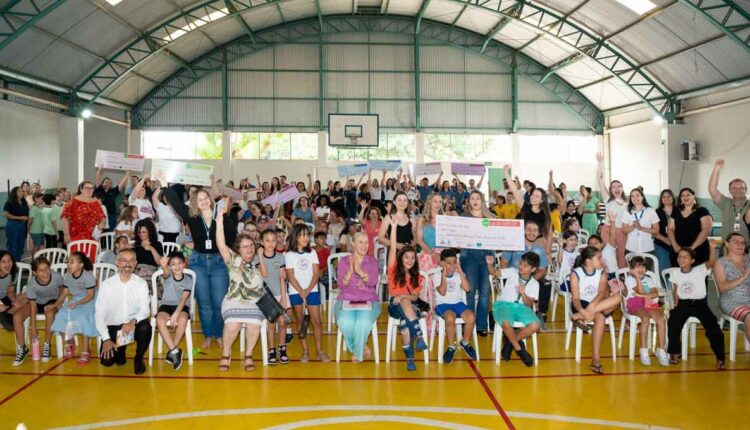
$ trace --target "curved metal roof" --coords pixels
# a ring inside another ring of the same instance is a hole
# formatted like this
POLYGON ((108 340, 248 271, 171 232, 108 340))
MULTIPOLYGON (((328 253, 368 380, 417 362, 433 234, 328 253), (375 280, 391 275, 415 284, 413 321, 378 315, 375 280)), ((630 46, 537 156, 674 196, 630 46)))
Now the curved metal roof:
POLYGON ((106 0, 0 0, 0 74, 26 75, 93 96, 134 105, 180 70, 196 76, 192 63, 230 41, 244 37, 252 44, 259 43, 254 36, 263 30, 311 18, 323 21, 330 15, 398 15, 439 22, 480 35, 482 43, 474 48, 483 53, 493 40, 524 55, 545 68, 539 82, 558 77, 602 111, 638 103, 666 113, 673 99, 691 92, 750 78, 750 0, 651 0, 655 7, 641 15, 616 0, 309 0, 123 0, 113 6, 106 0))

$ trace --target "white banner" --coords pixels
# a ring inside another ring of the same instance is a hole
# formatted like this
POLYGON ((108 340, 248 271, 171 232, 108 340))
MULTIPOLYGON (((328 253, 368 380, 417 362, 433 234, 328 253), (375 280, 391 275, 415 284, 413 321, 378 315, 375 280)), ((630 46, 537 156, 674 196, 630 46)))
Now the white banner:
POLYGON ((525 249, 523 220, 494 219, 438 215, 436 222, 436 247, 441 248, 452 247, 466 249, 498 250, 509 251, 519 251, 525 249))
POLYGON ((142 172, 143 170, 145 159, 143 155, 138 155, 116 152, 100 150, 97 150, 95 162, 95 167, 100 168, 136 172, 142 172))
POLYGON ((164 186, 168 183, 177 183, 207 186, 211 186, 211 181, 210 177, 213 172, 213 165, 190 163, 158 159, 153 159, 151 164, 151 177, 160 181, 164 186))
POLYGON ((341 165, 337 166, 337 170, 338 176, 342 178, 349 177, 360 176, 369 172, 369 167, 367 163, 359 163, 361 164, 345 165, 341 165))
POLYGON ((418 181, 417 176, 437 175, 442 172, 442 167, 440 162, 432 162, 434 163, 418 164, 413 164, 409 167, 413 178, 418 181))
POLYGON ((472 175, 479 176, 484 175, 487 167, 483 164, 457 163, 455 162, 451 164, 451 173, 455 175, 461 174, 464 175, 472 175))
POLYGON ((374 171, 384 171, 382 170, 391 171, 395 171, 401 168, 402 163, 401 160, 370 160, 368 164, 370 169, 374 171))

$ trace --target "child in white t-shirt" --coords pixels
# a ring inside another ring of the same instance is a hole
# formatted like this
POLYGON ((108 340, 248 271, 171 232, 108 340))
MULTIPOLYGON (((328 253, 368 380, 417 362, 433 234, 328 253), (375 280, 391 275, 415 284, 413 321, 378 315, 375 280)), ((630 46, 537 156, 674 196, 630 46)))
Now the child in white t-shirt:
MULTIPOLYGON (((578 245, 578 235, 573 231, 567 230, 563 232, 557 259, 558 259, 560 266, 559 270, 564 280, 570 273, 575 263, 575 261, 579 254, 577 247, 578 245)), ((569 291, 566 286, 566 291, 569 291)))
POLYGON ((625 280, 625 286, 627 290, 626 307, 629 314, 638 316, 641 320, 640 339, 641 343, 640 354, 640 360, 643 365, 651 365, 649 353, 648 336, 650 319, 656 323, 659 346, 655 354, 660 364, 666 367, 669 363, 668 357, 665 350, 666 346, 666 323, 662 307, 664 303, 659 299, 658 284, 646 271, 646 262, 643 257, 638 256, 631 258, 629 274, 625 280))
POLYGON ((499 269, 494 267, 494 259, 491 255, 487 257, 487 265, 490 275, 506 280, 493 306, 493 315, 496 322, 501 325, 503 332, 503 342, 501 355, 504 361, 510 360, 511 353, 515 350, 525 366, 530 367, 534 365, 534 358, 525 350, 525 345, 522 341, 540 330, 540 321, 532 307, 539 297, 539 285, 533 275, 540 263, 540 257, 535 252, 527 252, 522 255, 517 269, 511 268, 499 269), (514 325, 517 321, 524 326, 517 334, 514 325))
POLYGON ((680 269, 672 274, 670 281, 672 285, 675 305, 670 311, 668 323, 668 343, 669 363, 678 365, 681 352, 681 331, 688 318, 693 317, 699 319, 705 330, 705 334, 708 339, 716 358, 716 368, 720 370, 725 369, 725 359, 724 336, 715 316, 710 309, 707 301, 706 278, 708 271, 716 261, 716 251, 713 243, 711 243, 709 262, 692 267, 695 261, 695 251, 689 248, 682 248, 677 255, 677 262, 680 269))
POLYGON ((470 291, 471 285, 460 267, 455 249, 447 249, 440 254, 442 271, 434 276, 433 280, 437 291, 435 298, 435 313, 444 319, 448 347, 443 356, 443 363, 451 363, 456 350, 455 343, 455 321, 458 316, 464 320, 463 337, 459 344, 472 361, 477 359, 476 352, 469 342, 473 333, 475 322, 475 315, 465 302, 465 292, 470 291))

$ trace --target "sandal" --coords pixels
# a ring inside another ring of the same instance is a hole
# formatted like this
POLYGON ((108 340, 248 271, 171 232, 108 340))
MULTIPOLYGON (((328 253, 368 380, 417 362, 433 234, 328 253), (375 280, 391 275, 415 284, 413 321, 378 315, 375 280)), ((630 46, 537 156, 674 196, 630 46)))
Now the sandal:
POLYGON ((604 374, 603 368, 602 368, 601 364, 596 364, 592 363, 590 366, 591 371, 596 374, 604 374))
POLYGON ((218 369, 220 371, 225 372, 230 370, 230 360, 231 360, 230 356, 221 356, 220 361, 220 363, 218 369), (225 360, 226 364, 223 363, 225 360))
POLYGON ((245 371, 249 372, 250 371, 254 371, 256 368, 253 362, 252 356, 250 355, 246 355, 245 358, 245 365, 244 367, 245 371))
POLYGON ((86 366, 87 366, 90 360, 91 354, 88 352, 82 352, 77 362, 77 365, 81 367, 86 366))
POLYGON ((717 360, 716 365, 716 369, 719 370, 726 370, 726 365, 725 361, 721 360, 717 360))
POLYGON ((670 354, 669 363, 673 365, 679 364, 680 356, 679 354, 670 354))
POLYGON ((269 365, 273 365, 277 364, 277 357, 275 348, 270 348, 268 352, 268 363, 269 365))
POLYGON ((591 327, 587 324, 581 319, 572 319, 571 321, 575 326, 583 331, 583 332, 588 333, 591 331, 591 327))
POLYGON ((286 350, 287 346, 285 345, 280 345, 279 348, 279 362, 282 364, 288 364, 289 362, 289 358, 288 358, 286 350))

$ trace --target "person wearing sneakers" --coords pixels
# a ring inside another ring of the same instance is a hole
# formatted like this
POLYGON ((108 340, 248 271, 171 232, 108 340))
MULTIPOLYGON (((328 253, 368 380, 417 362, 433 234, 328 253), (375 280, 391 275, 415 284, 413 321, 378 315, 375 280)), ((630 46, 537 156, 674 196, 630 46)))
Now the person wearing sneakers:
POLYGON ((494 267, 494 257, 487 256, 487 265, 491 275, 498 278, 506 278, 498 297, 493 306, 493 315, 497 323, 501 325, 503 332, 503 342, 501 354, 504 361, 510 360, 512 350, 516 352, 525 366, 530 367, 534 365, 534 358, 525 350, 525 345, 522 341, 540 330, 540 320, 534 312, 532 306, 539 297, 539 284, 534 275, 540 263, 540 256, 533 251, 523 253, 516 268, 499 269, 494 267), (523 323, 523 327, 517 334, 514 327, 515 322, 523 323))
POLYGON ((456 333, 455 321, 458 316, 464 320, 463 339, 458 343, 472 361, 477 359, 476 352, 470 342, 475 323, 475 317, 473 312, 463 300, 463 292, 470 292, 471 286, 460 266, 455 249, 446 249, 440 255, 442 271, 434 276, 434 282, 437 292, 435 299, 435 312, 445 320, 446 337, 449 345, 443 356, 443 361, 447 364, 452 362, 456 350, 455 341, 456 333))
POLYGON ((51 330, 60 334, 66 338, 65 358, 73 358, 75 346, 73 335, 79 334, 83 335, 82 350, 78 362, 79 366, 86 366, 90 359, 89 338, 98 336, 95 321, 95 290, 97 282, 93 274, 93 265, 86 254, 79 252, 74 252, 69 255, 67 265, 67 272, 64 278, 64 286, 60 290, 55 305, 60 311, 56 314, 51 330))
POLYGON ((159 333, 169 348, 165 361, 173 365, 174 370, 178 370, 182 363, 183 351, 178 347, 189 323, 190 310, 186 303, 192 294, 193 284, 193 278, 183 272, 187 260, 181 251, 174 251, 159 260, 162 269, 163 291, 161 302, 156 314, 156 323, 159 333), (170 331, 169 327, 176 329, 173 337, 170 331))
POLYGON ((666 350, 666 322, 662 305, 658 296, 657 283, 650 275, 646 274, 646 261, 644 257, 636 256, 631 259, 629 274, 625 280, 625 286, 627 290, 626 309, 632 315, 637 315, 641 321, 640 340, 641 344, 640 353, 640 360, 642 364, 647 366, 651 365, 648 340, 649 326, 649 321, 652 320, 656 323, 659 346, 655 353, 660 365, 669 366, 669 360, 666 350))
POLYGON ((102 340, 101 349, 101 364, 107 368, 115 364, 119 366, 126 364, 126 350, 129 338, 136 343, 136 352, 134 358, 134 374, 139 375, 145 373, 146 367, 143 358, 151 340, 152 332, 152 327, 149 320, 150 310, 149 288, 145 280, 133 274, 137 263, 135 251, 131 249, 124 249, 119 252, 117 262, 118 274, 104 281, 99 289, 95 304, 96 328, 102 340))
MULTIPOLYGON (((41 353, 42 362, 49 362, 51 358, 51 349, 50 344, 53 333, 50 328, 59 309, 55 305, 60 289, 64 285, 62 275, 58 272, 51 270, 49 261, 44 257, 37 257, 32 263, 33 276, 29 280, 26 290, 27 305, 25 298, 19 298, 19 302, 23 301, 25 305, 19 308, 13 315, 14 327, 18 346, 21 346, 21 350, 25 349, 25 337, 24 322, 28 318, 33 318, 30 324, 30 337, 36 349, 38 355, 38 331, 34 320, 37 313, 45 315, 45 339, 41 353)), ((22 364, 24 357, 17 356, 12 365, 16 366, 22 364)), ((40 359, 35 354, 35 360, 40 359)))
MULTIPOLYGON (((264 230, 260 235, 261 248, 259 248, 259 254, 260 272, 265 285, 285 310, 290 308, 286 284, 286 266, 284 253, 276 252, 277 236, 274 230, 264 230)), ((274 323, 268 322, 268 340, 269 344, 268 357, 268 365, 275 365, 278 361, 282 364, 289 364, 287 353, 287 342, 285 336, 287 325, 287 319, 291 320, 286 313, 283 317, 279 318, 274 323), (278 329, 278 357, 277 359, 276 341, 277 327, 278 329)))
POLYGON ((416 305, 422 286, 422 279, 419 273, 419 267, 415 249, 410 245, 404 245, 398 250, 397 233, 398 222, 395 217, 390 217, 390 248, 388 258, 388 286, 390 298, 388 308, 389 316, 399 320, 399 326, 402 336, 402 345, 407 361, 407 369, 411 371, 416 370, 414 359, 414 343, 418 351, 423 351, 428 348, 419 324, 419 316, 422 312, 416 305))

